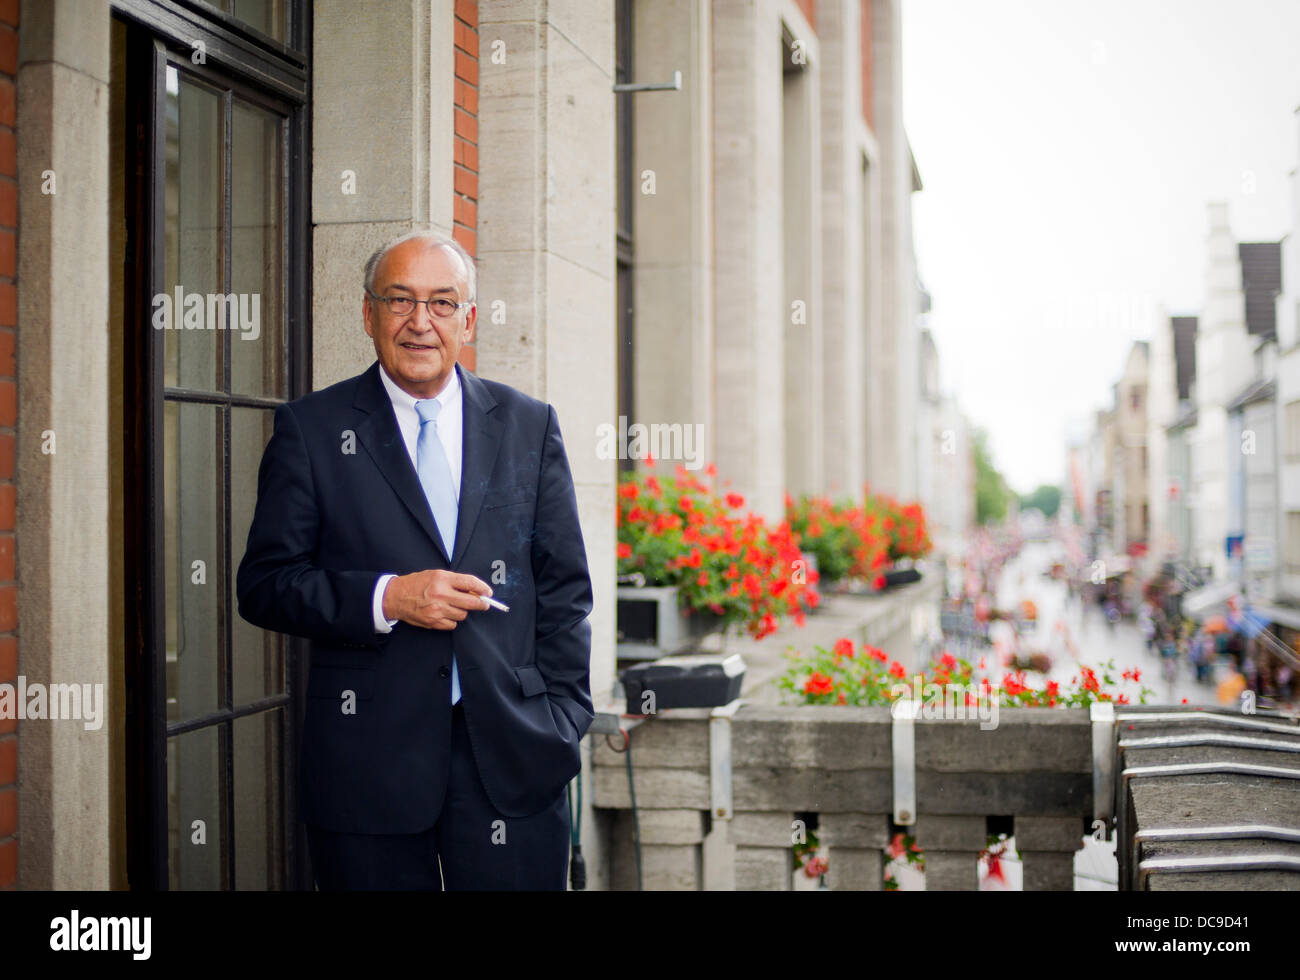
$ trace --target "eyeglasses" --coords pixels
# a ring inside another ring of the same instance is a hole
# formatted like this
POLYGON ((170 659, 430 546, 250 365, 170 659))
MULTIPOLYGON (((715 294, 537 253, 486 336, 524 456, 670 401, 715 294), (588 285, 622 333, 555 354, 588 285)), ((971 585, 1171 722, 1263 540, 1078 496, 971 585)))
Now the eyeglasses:
POLYGON ((474 305, 471 301, 457 303, 445 297, 435 297, 425 300, 417 300, 411 297, 401 296, 380 296, 367 289, 366 291, 373 299, 386 305, 390 314, 399 317, 409 316, 415 309, 417 304, 428 304, 431 314, 440 319, 446 319, 456 314, 461 308, 474 305))

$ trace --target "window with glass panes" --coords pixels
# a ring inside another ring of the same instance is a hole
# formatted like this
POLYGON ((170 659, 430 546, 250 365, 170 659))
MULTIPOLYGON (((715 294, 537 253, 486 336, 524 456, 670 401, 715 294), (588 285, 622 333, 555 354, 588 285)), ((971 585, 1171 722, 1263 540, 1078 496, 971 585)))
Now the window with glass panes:
POLYGON ((307 391, 307 153, 308 5, 297 0, 226 0, 222 3, 114 0, 113 62, 114 148, 120 147, 123 234, 120 239, 126 435, 127 703, 128 876, 132 887, 184 889, 272 889, 302 884, 294 799, 296 641, 255 628, 239 617, 233 588, 256 501, 258 468, 278 404, 307 391))

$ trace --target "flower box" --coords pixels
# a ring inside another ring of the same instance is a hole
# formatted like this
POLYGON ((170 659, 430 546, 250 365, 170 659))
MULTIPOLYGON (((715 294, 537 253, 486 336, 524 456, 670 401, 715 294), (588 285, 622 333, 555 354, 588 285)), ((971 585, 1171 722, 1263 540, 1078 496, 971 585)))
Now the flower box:
POLYGON ((640 657, 656 650, 655 656, 674 653, 697 645, 702 638, 718 630, 723 619, 710 611, 685 610, 678 605, 678 587, 632 586, 619 586, 617 590, 617 640, 620 646, 619 654, 640 657), (623 647, 644 648, 641 652, 623 647))

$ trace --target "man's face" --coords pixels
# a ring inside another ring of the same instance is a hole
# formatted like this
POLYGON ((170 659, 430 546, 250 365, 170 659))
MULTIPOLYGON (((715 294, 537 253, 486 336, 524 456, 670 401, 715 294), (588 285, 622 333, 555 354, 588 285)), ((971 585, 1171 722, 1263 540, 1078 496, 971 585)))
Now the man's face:
MULTIPOLYGON (((473 339, 477 308, 467 306, 444 320, 432 314, 427 303, 417 304, 413 312, 402 317, 390 313, 387 304, 364 296, 363 313, 366 332, 374 341, 377 358, 394 382, 414 398, 434 398, 448 382, 462 346, 473 339)), ((459 303, 466 300, 468 271, 459 255, 449 248, 434 246, 418 239, 401 243, 386 254, 376 269, 373 291, 380 297, 407 296, 421 301, 440 296, 459 303)))

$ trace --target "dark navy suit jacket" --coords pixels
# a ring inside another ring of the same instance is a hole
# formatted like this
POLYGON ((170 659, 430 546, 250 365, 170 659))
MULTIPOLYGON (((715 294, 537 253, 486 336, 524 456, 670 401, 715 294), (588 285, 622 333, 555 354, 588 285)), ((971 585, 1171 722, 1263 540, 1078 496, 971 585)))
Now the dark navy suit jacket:
POLYGON ((424 492, 408 454, 376 362, 362 374, 280 406, 260 467, 256 509, 236 581, 240 616, 259 627, 311 639, 311 660, 301 758, 301 810, 305 823, 329 831, 378 834, 415 833, 432 827, 440 812, 447 780, 450 743, 450 666, 455 652, 472 752, 489 799, 505 817, 527 817, 552 804, 581 766, 579 743, 593 719, 589 682, 591 587, 570 470, 553 407, 502 384, 483 380, 457 365, 463 389, 463 464, 454 555, 446 555, 424 492), (487 582, 511 611, 473 611, 451 631, 422 629, 400 621, 389 634, 376 634, 371 606, 380 575, 443 568, 472 574, 487 582))

